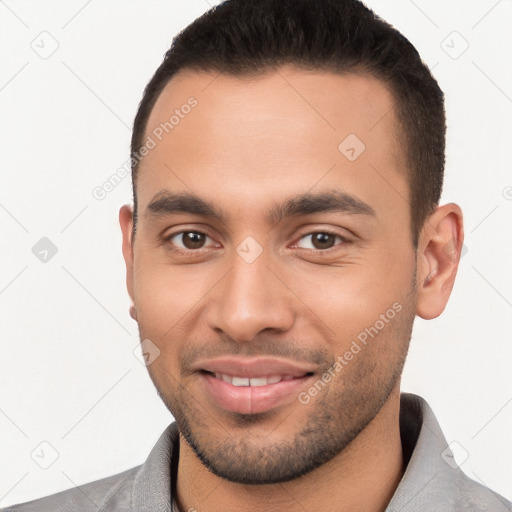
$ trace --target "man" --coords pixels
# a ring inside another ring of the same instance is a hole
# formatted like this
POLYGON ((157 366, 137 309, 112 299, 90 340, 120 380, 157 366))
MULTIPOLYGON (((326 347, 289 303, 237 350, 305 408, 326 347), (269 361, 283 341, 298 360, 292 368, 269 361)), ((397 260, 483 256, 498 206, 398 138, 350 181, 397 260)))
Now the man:
POLYGON ((128 287, 151 379, 176 422, 168 427, 143 465, 120 474, 8 510, 129 510, 220 511, 243 510, 402 511, 510 510, 510 502, 446 464, 447 444, 429 406, 419 396, 400 394, 400 380, 415 316, 430 320, 442 314, 452 289, 463 243, 462 212, 456 204, 438 206, 443 180, 445 123, 443 93, 409 41, 355 0, 232 0, 208 12, 179 34, 145 91, 135 121, 132 140, 134 206, 122 206, 120 214, 128 287))

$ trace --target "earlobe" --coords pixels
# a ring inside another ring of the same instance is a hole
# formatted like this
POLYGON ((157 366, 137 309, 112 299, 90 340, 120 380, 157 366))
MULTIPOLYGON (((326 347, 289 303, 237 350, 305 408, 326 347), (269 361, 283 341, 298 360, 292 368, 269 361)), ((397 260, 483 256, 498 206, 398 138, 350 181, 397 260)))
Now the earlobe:
POLYGON ((126 277, 127 289, 130 297, 134 302, 133 264, 134 262, 132 238, 133 216, 133 210, 131 206, 127 205, 123 205, 119 212, 119 220, 122 232, 122 250, 126 268, 126 277))
POLYGON ((426 220, 419 240, 418 249, 417 290, 418 290, 417 315, 425 319, 435 318, 441 314, 445 308, 452 290, 458 267, 464 238, 462 214, 460 207, 452 203, 441 206, 426 220))

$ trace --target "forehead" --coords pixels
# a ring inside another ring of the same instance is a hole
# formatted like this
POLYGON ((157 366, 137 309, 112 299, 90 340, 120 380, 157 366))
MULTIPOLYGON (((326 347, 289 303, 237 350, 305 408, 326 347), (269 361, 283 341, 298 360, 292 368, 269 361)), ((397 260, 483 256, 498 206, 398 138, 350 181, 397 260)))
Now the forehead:
POLYGON ((244 77, 187 70, 179 73, 164 88, 149 117, 145 137, 153 140, 154 146, 142 160, 139 173, 137 191, 140 205, 147 204, 156 193, 165 188, 193 188, 194 193, 212 196, 212 187, 228 191, 262 202, 271 195, 279 192, 302 193, 317 185, 352 187, 359 179, 360 186, 374 181, 374 190, 368 189, 368 196, 382 194, 382 174, 392 180, 403 179, 403 166, 399 147, 394 98, 383 82, 367 75, 309 71, 287 66, 256 76, 244 77), (244 182, 244 190, 235 187, 244 182))
POLYGON ((289 65, 252 76, 236 76, 214 72, 183 70, 173 77, 164 88, 151 112, 146 128, 146 134, 150 133, 161 124, 169 120, 174 112, 183 108, 191 98, 196 98, 201 108, 196 110, 201 116, 203 126, 208 129, 207 123, 212 121, 210 114, 222 120, 226 129, 242 127, 233 125, 242 120, 248 129, 251 121, 276 121, 279 116, 284 114, 290 118, 290 130, 300 120, 299 130, 305 122, 312 128, 311 133, 321 135, 324 130, 337 131, 352 129, 361 133, 370 131, 386 117, 392 124, 395 120, 394 112, 395 100, 384 82, 370 75, 361 73, 338 73, 316 70, 305 70, 289 65), (235 108, 240 116, 232 116, 235 108))

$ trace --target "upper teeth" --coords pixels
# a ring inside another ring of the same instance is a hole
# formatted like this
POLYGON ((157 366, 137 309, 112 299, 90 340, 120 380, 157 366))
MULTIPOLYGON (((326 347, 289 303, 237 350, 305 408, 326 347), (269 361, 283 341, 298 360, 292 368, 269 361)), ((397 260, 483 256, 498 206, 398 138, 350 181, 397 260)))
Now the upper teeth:
POLYGON ((293 379, 294 377, 291 375, 280 376, 280 375, 265 377, 248 378, 244 377, 233 376, 216 372, 214 373, 215 377, 231 384, 235 386, 263 386, 269 384, 274 384, 284 380, 284 381, 293 379))

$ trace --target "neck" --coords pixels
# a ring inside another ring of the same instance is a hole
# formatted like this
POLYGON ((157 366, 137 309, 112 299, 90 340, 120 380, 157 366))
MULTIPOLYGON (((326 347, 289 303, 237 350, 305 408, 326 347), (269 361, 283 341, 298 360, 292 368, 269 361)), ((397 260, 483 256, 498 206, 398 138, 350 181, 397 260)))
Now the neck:
POLYGON ((180 434, 180 457, 178 466, 176 499, 179 509, 183 512, 196 510, 202 512, 226 512, 244 510, 265 510, 271 512, 284 510, 317 512, 369 511, 376 512, 384 511, 391 499, 402 477, 404 468, 399 427, 399 390, 397 386, 374 419, 344 450, 328 462, 305 475, 292 481, 277 484, 257 485, 246 485, 230 482, 211 473, 200 461, 180 434))

